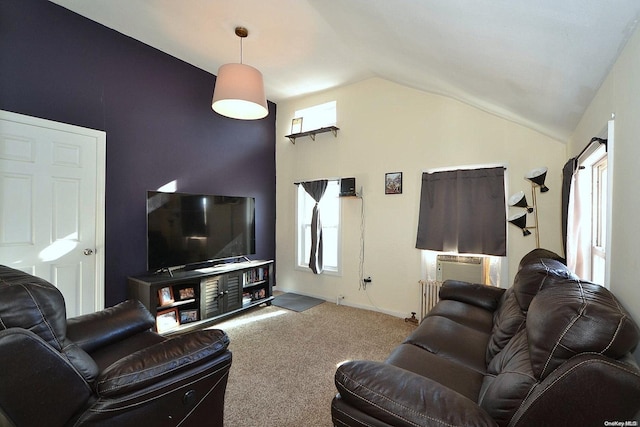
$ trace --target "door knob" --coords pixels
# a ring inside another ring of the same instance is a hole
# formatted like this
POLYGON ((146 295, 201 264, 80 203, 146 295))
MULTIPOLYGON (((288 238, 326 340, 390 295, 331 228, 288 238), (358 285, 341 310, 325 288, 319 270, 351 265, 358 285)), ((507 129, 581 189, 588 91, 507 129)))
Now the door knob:
POLYGON ((94 251, 92 249, 88 248, 86 249, 84 249, 83 253, 88 256, 93 254, 94 251))

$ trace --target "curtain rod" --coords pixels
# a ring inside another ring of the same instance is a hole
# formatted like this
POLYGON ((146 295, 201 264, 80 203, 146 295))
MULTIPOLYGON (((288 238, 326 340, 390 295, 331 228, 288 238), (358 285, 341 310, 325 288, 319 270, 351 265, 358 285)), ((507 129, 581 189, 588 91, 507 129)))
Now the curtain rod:
MULTIPOLYGON (((339 181, 342 179, 340 178, 328 178, 324 180, 331 181, 339 181)), ((304 182, 317 181, 315 180, 311 180, 307 181, 295 182, 292 184, 297 185, 298 185, 304 182)))
POLYGON ((608 141, 609 140, 597 137, 593 137, 589 142, 575 158, 577 163, 578 162, 581 156, 585 154, 589 148, 593 145, 593 143, 597 142, 600 144, 605 144, 605 151, 609 150, 607 145, 608 141))

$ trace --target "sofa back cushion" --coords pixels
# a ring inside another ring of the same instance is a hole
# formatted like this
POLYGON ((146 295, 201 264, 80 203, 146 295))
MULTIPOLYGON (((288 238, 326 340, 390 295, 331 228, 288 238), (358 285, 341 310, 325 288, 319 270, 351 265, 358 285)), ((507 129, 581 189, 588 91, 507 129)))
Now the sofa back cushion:
POLYGON ((516 333, 524 327, 526 318, 526 313, 532 300, 541 289, 554 283, 575 277, 571 271, 559 260, 559 256, 552 252, 544 249, 535 249, 525 256, 521 262, 512 287, 504 293, 494 313, 492 330, 486 351, 486 359, 487 365, 496 354, 497 354, 516 333), (542 258, 548 256, 552 258, 542 258))
POLYGON ((571 279, 577 279, 577 276, 567 268, 564 264, 557 260, 548 258, 544 258, 529 262, 521 266, 514 279, 514 288, 516 298, 521 308, 525 312, 528 310, 532 300, 537 295, 539 291, 548 286, 571 279))
POLYGON ((552 251, 542 248, 537 248, 532 250, 524 256, 521 260, 519 264, 518 270, 519 270, 526 265, 537 262, 542 259, 550 259, 566 264, 565 259, 559 255, 552 251))
POLYGON ((539 379, 543 379, 566 360, 580 353, 598 353, 614 359, 621 358, 636 347, 640 336, 640 331, 637 325, 611 292, 605 288, 595 284, 574 279, 568 279, 543 288, 531 303, 527 316, 526 324, 533 374, 539 379))
POLYGON ((64 299, 60 291, 50 283, 42 279, 5 266, 0 266, 0 330, 15 327, 29 330, 37 335, 49 345, 68 359, 83 376, 87 381, 91 382, 96 378, 98 371, 97 365, 89 355, 66 338, 66 312, 64 299))
POLYGON ((499 308, 494 312, 492 329, 486 350, 486 364, 488 365, 491 361, 504 347, 515 334, 524 328, 526 317, 516 299, 513 287, 510 287, 503 295, 499 304, 499 308))
POLYGON ((532 389, 537 383, 532 372, 526 330, 522 328, 506 345, 503 350, 494 357, 489 364, 479 393, 478 404, 489 413, 499 426, 506 426, 532 389))
POLYGON ((0 327, 4 329, 15 327, 27 329, 33 332, 58 351, 62 351, 66 330, 66 316, 64 299, 59 290, 47 281, 20 271, 4 266, 0 266, 0 327))

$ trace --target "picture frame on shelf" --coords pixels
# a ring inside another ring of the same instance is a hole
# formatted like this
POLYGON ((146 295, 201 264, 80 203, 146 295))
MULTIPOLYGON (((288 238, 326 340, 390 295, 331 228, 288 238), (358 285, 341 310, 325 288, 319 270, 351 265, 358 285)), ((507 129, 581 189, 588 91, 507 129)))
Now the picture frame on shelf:
POLYGON ((191 299, 195 298, 195 288, 191 286, 187 287, 181 288, 178 291, 178 296, 180 301, 191 299))
POLYGON ((199 316, 198 309, 187 309, 183 310, 180 310, 179 315, 180 313, 180 324, 184 324, 194 322, 199 320, 199 316))
POLYGON ((385 194, 402 194, 402 172, 393 172, 385 174, 385 194))
POLYGON ((302 117, 292 118, 291 133, 291 134, 295 134, 302 133, 302 125, 303 119, 302 117))
POLYGON ((160 333, 167 331, 176 327, 180 325, 177 308, 173 308, 167 310, 159 311, 156 316, 156 328, 159 334, 160 333))
POLYGON ((159 305, 161 306, 165 306, 171 304, 175 302, 175 300, 172 288, 169 286, 161 288, 158 291, 158 295, 159 305))

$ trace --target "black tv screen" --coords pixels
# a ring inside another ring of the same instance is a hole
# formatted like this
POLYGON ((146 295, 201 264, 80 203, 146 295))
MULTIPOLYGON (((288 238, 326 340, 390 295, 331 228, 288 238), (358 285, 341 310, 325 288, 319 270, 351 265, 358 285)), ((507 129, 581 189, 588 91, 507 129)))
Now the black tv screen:
POLYGON ((225 258, 255 254, 255 199, 251 197, 238 197, 147 191, 147 270, 152 271, 173 267, 186 266, 225 258))

